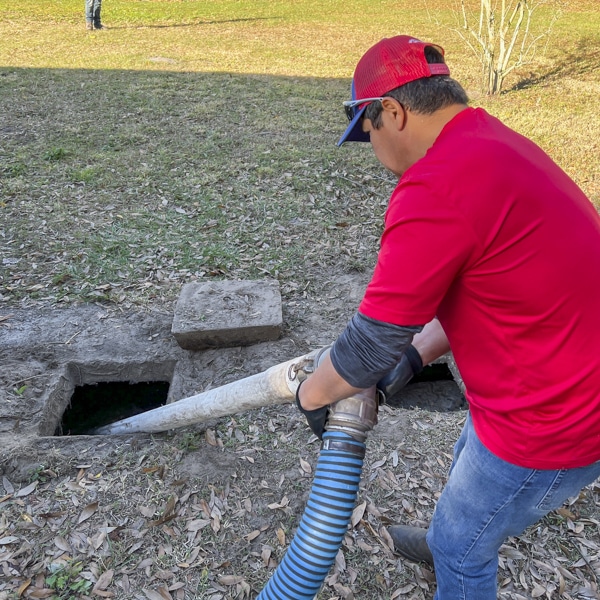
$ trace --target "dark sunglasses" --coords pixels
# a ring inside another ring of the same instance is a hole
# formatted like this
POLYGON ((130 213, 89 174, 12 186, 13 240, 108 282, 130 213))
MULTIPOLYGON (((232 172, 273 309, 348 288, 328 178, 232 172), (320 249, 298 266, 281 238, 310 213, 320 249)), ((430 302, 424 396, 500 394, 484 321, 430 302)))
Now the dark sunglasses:
POLYGON ((343 103, 345 113, 347 117, 350 122, 354 119, 359 109, 358 107, 375 101, 381 101, 385 98, 381 97, 374 97, 372 98, 368 98, 355 100, 345 101, 343 103))

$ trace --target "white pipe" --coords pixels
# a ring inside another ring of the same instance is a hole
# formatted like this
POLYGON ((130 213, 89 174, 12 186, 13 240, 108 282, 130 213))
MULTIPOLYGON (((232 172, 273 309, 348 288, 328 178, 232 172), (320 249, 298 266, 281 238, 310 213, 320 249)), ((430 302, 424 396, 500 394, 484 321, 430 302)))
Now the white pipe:
POLYGON ((157 432, 202 422, 208 420, 270 405, 289 403, 295 399, 295 393, 300 381, 315 368, 319 360, 327 349, 321 349, 274 366, 263 372, 207 391, 96 429, 93 433, 102 435, 147 432, 157 432))

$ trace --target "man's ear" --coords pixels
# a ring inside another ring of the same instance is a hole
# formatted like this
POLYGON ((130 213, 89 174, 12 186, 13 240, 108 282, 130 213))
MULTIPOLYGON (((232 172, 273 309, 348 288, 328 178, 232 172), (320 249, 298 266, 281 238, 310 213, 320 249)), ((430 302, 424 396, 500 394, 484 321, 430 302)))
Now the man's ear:
POLYGON ((406 124, 406 111, 403 105, 393 98, 389 97, 385 97, 381 102, 384 111, 389 119, 390 117, 394 122, 394 126, 399 130, 403 130, 406 124))

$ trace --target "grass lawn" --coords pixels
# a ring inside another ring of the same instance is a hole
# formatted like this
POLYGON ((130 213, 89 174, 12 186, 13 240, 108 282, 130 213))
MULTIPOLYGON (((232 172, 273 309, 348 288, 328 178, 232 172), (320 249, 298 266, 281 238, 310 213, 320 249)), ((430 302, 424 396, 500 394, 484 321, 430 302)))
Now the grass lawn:
MULTIPOLYGON (((473 106, 481 106, 542 146, 576 181, 600 210, 600 119, 600 8, 597 0, 557 0, 541 10, 533 30, 541 34, 558 15, 545 51, 540 50, 532 63, 510 74, 503 94, 491 98, 480 93, 480 68, 455 31, 454 2, 317 0, 104 0, 102 31, 85 31, 83 0, 0 0, 0 337, 14 310, 97 302, 117 313, 157 308, 170 311, 184 284, 194 280, 275 278, 281 283, 287 332, 294 330, 293 317, 322 322, 334 313, 326 291, 337 276, 368 274, 374 264, 386 203, 396 181, 378 165, 368 145, 334 146, 347 123, 342 109, 356 61, 371 44, 386 36, 406 32, 444 45, 452 73, 468 90, 473 106)), ((294 533, 305 498, 317 445, 307 443, 307 427, 293 406, 220 421, 214 430, 189 429, 125 443, 107 440, 82 457, 63 457, 59 451, 34 452, 29 460, 43 462, 27 480, 0 479, 0 599, 108 597, 117 600, 222 600, 256 598, 294 533), (190 475, 191 467, 227 459, 232 463, 219 482, 190 475)), ((373 434, 363 481, 360 510, 319 600, 424 600, 431 597, 435 575, 423 567, 398 560, 386 545, 382 526, 398 516, 427 521, 444 482, 463 415, 394 410, 381 407, 386 435, 373 434), (400 444, 395 437, 402 426, 408 431, 400 444)), ((600 486, 596 485, 500 550, 501 600, 536 598, 580 600, 598 597, 600 486)), ((4 398, 20 402, 22 391, 9 376, 4 398)))
MULTIPOLYGON (((276 276, 287 293, 318 291, 319 272, 367 270, 372 266, 383 210, 394 180, 378 166, 367 146, 336 148, 335 143, 345 124, 340 102, 346 98, 354 64, 363 51, 380 37, 406 31, 444 44, 453 74, 468 88, 474 105, 482 106, 543 146, 600 207, 597 99, 600 86, 600 13, 594 1, 567 4, 556 23, 545 54, 540 51, 535 62, 510 76, 504 94, 490 98, 479 93, 479 67, 455 31, 452 10, 427 10, 426 4, 380 0, 367 16, 360 2, 319 1, 199 2, 104 0, 103 15, 106 31, 85 32, 82 1, 72 0, 0 0, 0 250, 0 297, 3 302, 50 303, 97 299, 129 304, 174 299, 182 283, 193 278, 276 276)), ((552 12, 540 13, 537 29, 544 31, 552 12)))

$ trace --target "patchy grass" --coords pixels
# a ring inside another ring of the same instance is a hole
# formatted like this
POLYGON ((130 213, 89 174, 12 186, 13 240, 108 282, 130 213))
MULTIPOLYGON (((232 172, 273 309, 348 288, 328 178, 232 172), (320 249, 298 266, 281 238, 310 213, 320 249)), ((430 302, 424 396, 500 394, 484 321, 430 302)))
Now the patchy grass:
POLYGON ((282 281, 285 290, 304 289, 318 268, 365 269, 372 265, 386 193, 381 180, 391 185, 391 178, 380 172, 371 156, 351 174, 342 154, 330 142, 338 134, 339 112, 336 100, 344 95, 345 82, 221 74, 204 74, 10 70, 1 80, 9 90, 35 80, 38 93, 23 100, 5 135, 15 147, 3 174, 3 213, 11 219, 10 231, 4 230, 6 285, 2 293, 49 302, 109 298, 121 302, 136 302, 158 296, 172 299, 183 281, 212 277, 254 278, 269 275, 282 281), (44 135, 40 135, 38 119, 51 104, 52 120, 43 120, 44 135))
MULTIPOLYGON (((320 273, 371 269, 382 216, 394 180, 379 167, 366 146, 336 149, 334 143, 345 126, 339 103, 348 95, 348 77, 359 54, 384 32, 378 19, 365 19, 335 2, 218 2, 110 2, 103 8, 108 30, 92 33, 84 31, 80 2, 0 2, 0 121, 1 301, 49 303, 98 300, 129 304, 172 301, 184 281, 214 277, 276 277, 286 293, 318 291, 320 273)), ((485 98, 472 91, 474 105, 483 106, 547 149, 600 207, 597 152, 599 134, 595 100, 599 88, 598 49, 599 14, 584 5, 578 11, 566 10, 556 26, 557 35, 573 28, 583 31, 554 46, 529 69, 513 76, 513 89, 497 98, 485 98)), ((452 69, 469 89, 477 89, 477 65, 448 29, 450 11, 407 10, 408 4, 382 2, 381 12, 393 14, 403 30, 444 41, 452 69)))

